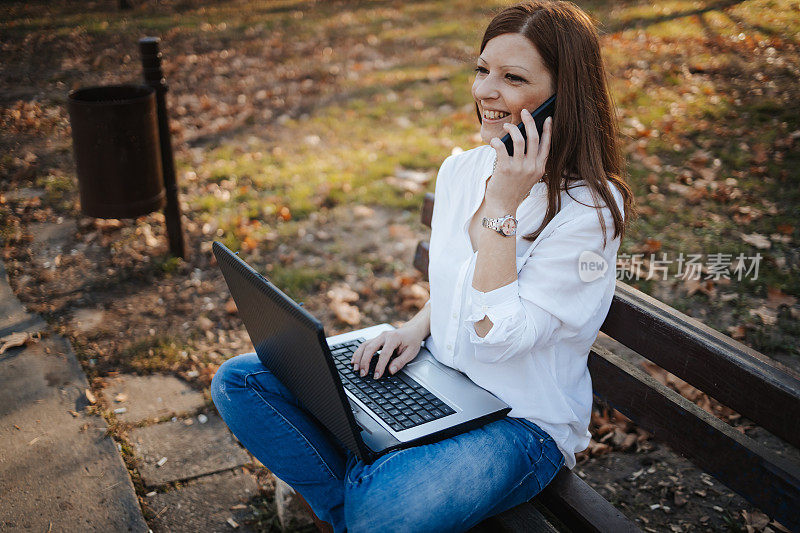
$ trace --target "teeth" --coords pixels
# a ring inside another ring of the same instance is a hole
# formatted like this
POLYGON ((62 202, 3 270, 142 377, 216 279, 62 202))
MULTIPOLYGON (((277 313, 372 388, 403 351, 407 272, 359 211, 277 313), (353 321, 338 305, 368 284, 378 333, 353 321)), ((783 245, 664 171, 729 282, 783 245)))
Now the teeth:
POLYGON ((510 113, 495 111, 490 111, 486 110, 488 111, 484 111, 484 118, 491 120, 502 118, 506 116, 510 115, 510 113))

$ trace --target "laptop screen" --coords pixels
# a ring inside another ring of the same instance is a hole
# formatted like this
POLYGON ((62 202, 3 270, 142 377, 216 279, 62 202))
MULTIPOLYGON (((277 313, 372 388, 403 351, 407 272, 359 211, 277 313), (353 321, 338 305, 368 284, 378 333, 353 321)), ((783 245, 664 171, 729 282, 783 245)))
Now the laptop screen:
POLYGON ((333 362, 325 353, 327 345, 322 324, 271 283, 219 242, 213 242, 213 251, 261 362, 293 393, 313 416, 343 444, 360 458, 364 457, 363 443, 356 438, 357 426, 333 362))

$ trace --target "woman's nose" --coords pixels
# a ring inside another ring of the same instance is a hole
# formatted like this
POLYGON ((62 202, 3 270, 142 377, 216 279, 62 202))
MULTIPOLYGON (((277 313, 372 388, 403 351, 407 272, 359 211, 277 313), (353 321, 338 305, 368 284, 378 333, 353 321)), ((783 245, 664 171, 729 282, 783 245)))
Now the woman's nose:
POLYGON ((500 95, 497 89, 496 84, 492 76, 488 76, 486 77, 475 81, 474 94, 477 99, 482 100, 491 100, 496 98, 500 95))

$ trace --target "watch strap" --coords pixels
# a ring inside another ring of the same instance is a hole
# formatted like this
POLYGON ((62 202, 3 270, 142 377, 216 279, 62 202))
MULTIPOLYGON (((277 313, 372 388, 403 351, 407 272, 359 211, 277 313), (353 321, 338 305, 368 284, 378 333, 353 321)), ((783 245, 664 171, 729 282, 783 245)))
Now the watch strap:
POLYGON ((502 230, 502 226, 508 219, 512 219, 517 222, 513 215, 508 214, 504 216, 497 218, 493 218, 483 217, 482 222, 482 226, 496 231, 502 235, 506 236, 502 230))

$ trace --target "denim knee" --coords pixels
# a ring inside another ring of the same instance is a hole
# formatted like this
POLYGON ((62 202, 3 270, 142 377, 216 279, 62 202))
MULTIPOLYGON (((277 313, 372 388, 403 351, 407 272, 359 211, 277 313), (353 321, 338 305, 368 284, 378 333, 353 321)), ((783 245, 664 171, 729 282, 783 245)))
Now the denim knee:
POLYGON ((225 390, 230 387, 235 388, 244 386, 247 373, 243 370, 244 363, 249 363, 248 358, 251 354, 243 354, 226 360, 217 370, 212 379, 210 387, 211 396, 215 405, 220 411, 221 403, 230 402, 231 400, 225 390))

